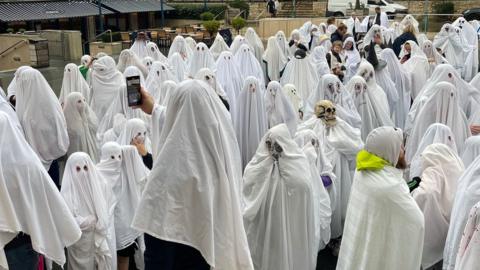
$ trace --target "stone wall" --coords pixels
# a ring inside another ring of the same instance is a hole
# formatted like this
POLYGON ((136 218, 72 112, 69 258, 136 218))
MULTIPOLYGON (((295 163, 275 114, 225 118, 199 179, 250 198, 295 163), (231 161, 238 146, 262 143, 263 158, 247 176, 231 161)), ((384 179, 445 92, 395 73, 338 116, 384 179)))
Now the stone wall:
MULTIPOLYGON (((422 14, 424 13, 425 1, 417 1, 411 0, 413 1, 395 1, 395 3, 397 3, 406 7, 408 7, 409 11, 409 13, 414 14, 422 14)), ((480 7, 480 1, 476 0, 466 0, 458 1, 454 0, 453 2, 455 7, 455 13, 457 14, 461 14, 464 10, 475 7, 480 7)), ((428 10, 429 14, 434 12, 433 7, 434 4, 440 2, 438 1, 430 1, 432 0, 428 1, 428 10)))

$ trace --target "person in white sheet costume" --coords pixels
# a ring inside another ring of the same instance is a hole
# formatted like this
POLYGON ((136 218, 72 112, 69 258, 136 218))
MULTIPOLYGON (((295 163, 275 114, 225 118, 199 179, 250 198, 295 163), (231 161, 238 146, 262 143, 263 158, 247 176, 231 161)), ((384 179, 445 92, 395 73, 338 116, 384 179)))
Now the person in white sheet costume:
POLYGON ((464 172, 458 181, 457 190, 455 197, 451 214, 449 227, 443 255, 443 269, 447 270, 462 269, 470 270, 476 268, 461 268, 456 265, 456 259, 458 255, 463 256, 464 249, 460 249, 460 244, 469 216, 469 212, 475 204, 476 205, 480 200, 480 195, 478 191, 480 188, 480 158, 477 157, 464 172))
POLYGON ((170 70, 166 64, 157 61, 152 64, 151 69, 147 78, 145 82, 145 87, 148 92, 152 95, 159 104, 162 104, 165 96, 165 89, 162 88, 162 85, 165 81, 170 80, 176 82, 177 78, 175 76, 170 70))
POLYGON ((38 156, 47 170, 49 169, 52 162, 62 156, 67 152, 69 145, 69 141, 66 121, 60 104, 51 87, 41 73, 35 69, 26 69, 20 73, 16 80, 16 113, 21 124, 27 141, 38 156))
POLYGON ((21 232, 30 236, 32 249, 60 265, 64 265, 66 261, 64 248, 73 244, 81 238, 81 232, 67 205, 34 151, 29 145, 20 131, 4 112, 0 112, 0 202, 0 211, 2 215, 0 222, 0 268, 9 269, 8 262, 8 254, 6 258, 4 247, 21 232))
POLYGON ((422 211, 425 219, 425 237, 423 251, 422 265, 423 269, 428 269, 441 261, 443 257, 443 252, 450 222, 450 216, 456 191, 458 181, 464 170, 464 166, 458 154, 445 144, 435 143, 428 146, 421 154, 422 172, 420 177, 421 181, 418 188, 413 191, 412 195, 422 211))
MULTIPOLYGON (((132 227, 149 234, 145 256, 148 269, 154 269, 155 265, 164 270, 161 259, 164 254, 156 253, 150 243, 167 243, 174 246, 185 245, 199 252, 197 256, 203 258, 210 267, 218 269, 245 270, 252 270, 253 266, 243 225, 241 210, 241 189, 242 183, 240 158, 234 130, 226 113, 226 109, 217 96, 204 82, 196 80, 188 80, 181 83, 167 105, 165 125, 160 138, 163 144, 150 174, 133 222, 132 227), (183 166, 186 151, 192 154, 188 157, 190 166, 183 166), (197 224, 194 226, 182 226, 187 224, 197 224), (178 106, 168 106, 174 103, 178 106), (211 155, 205 153, 216 153, 211 155)), ((184 263, 177 259, 174 263, 184 263)))
POLYGON ((146 35, 145 32, 137 32, 137 36, 133 44, 130 49, 139 59, 143 59, 146 55, 147 57, 147 47, 148 43, 149 43, 146 35))
POLYGON ((346 89, 338 77, 332 74, 327 74, 322 77, 317 85, 316 89, 312 93, 308 99, 304 114, 308 119, 313 115, 316 103, 321 100, 329 100, 335 104, 337 114, 341 119, 346 121, 350 125, 355 128, 360 128, 362 125, 362 121, 353 101, 352 96, 346 89))
POLYGON ((90 88, 80 72, 76 64, 70 63, 65 66, 61 89, 59 99, 60 103, 63 105, 68 95, 73 92, 79 92, 85 97, 87 104, 90 104, 90 96, 91 98, 90 88))
POLYGON ((402 176, 403 170, 406 166, 403 156, 403 137, 402 130, 394 127, 379 127, 371 132, 367 138, 364 149, 357 155, 357 165, 350 197, 337 267, 338 270, 382 270, 389 269, 393 270, 420 269, 425 226, 423 214, 410 194, 408 187, 402 176))
POLYGON ((128 67, 133 66, 137 67, 142 73, 142 74, 145 78, 148 74, 148 71, 146 67, 142 64, 142 59, 144 58, 139 58, 134 52, 128 49, 124 49, 120 54, 118 59, 117 68, 120 72, 124 73, 128 67))
POLYGON ((318 82, 319 79, 315 67, 310 59, 310 56, 306 55, 305 51, 299 49, 294 53, 294 57, 288 62, 284 70, 280 83, 284 86, 287 84, 292 84, 296 86, 297 92, 300 97, 305 100, 310 96, 318 82))
POLYGON ((235 61, 240 72, 244 79, 249 76, 253 76, 258 79, 262 89, 265 89, 265 79, 263 70, 259 62, 255 57, 251 48, 246 44, 240 46, 240 49, 236 53, 234 57, 235 61))
POLYGON ((94 111, 97 117, 99 122, 101 122, 112 102, 119 94, 121 88, 126 86, 125 77, 116 69, 115 62, 111 56, 104 56, 95 61, 93 65, 93 70, 91 74, 91 84, 92 90, 91 107, 94 111))
POLYGON ((352 181, 352 169, 349 163, 363 146, 360 130, 352 127, 347 123, 336 115, 336 109, 333 103, 327 100, 322 100, 316 104, 315 113, 312 117, 299 126, 299 131, 306 129, 310 129, 314 131, 323 145, 326 154, 334 168, 333 172, 336 177, 337 181, 334 182, 337 196, 335 201, 336 205, 332 207, 333 210, 331 226, 331 238, 338 238, 342 233, 352 181))
POLYGON ((309 161, 293 140, 285 123, 271 128, 261 140, 254 156, 245 169, 243 194, 245 200, 244 219, 245 227, 255 269, 273 270, 304 269, 314 270, 316 265, 319 237, 316 233, 315 222, 316 210, 314 196, 313 180, 310 173, 309 161))
POLYGON ((480 251, 480 202, 476 203, 470 211, 468 219, 464 229, 458 252, 456 260, 456 264, 455 269, 460 270, 466 270, 475 269, 480 263, 479 257, 478 255, 480 251))
POLYGON ((410 74, 411 78, 411 96, 414 100, 418 95, 420 91, 426 83, 429 77, 430 68, 428 60, 426 56, 417 44, 413 41, 409 40, 403 45, 400 54, 400 60, 406 54, 410 53, 410 58, 401 65, 410 74), (410 51, 411 52, 407 52, 406 45, 404 45, 409 43, 410 51))
POLYGON ((287 63, 288 59, 282 52, 275 37, 270 37, 268 40, 267 47, 262 57, 262 61, 266 64, 266 73, 268 81, 280 81, 281 74, 287 63))
POLYGON ((81 93, 73 92, 66 97, 65 103, 63 111, 65 116, 70 144, 67 153, 67 157, 76 152, 86 152, 94 162, 98 161, 98 150, 96 138, 96 135, 98 123, 97 118, 89 106, 81 93))
POLYGON ((154 62, 155 61, 159 61, 164 63, 167 62, 168 59, 161 53, 157 45, 153 42, 148 42, 146 46, 147 51, 146 49, 147 56, 152 58, 154 62))
POLYGON ((77 270, 103 269, 112 270, 112 252, 117 252, 114 250, 110 250, 109 241, 110 212, 113 202, 113 197, 107 199, 106 195, 111 193, 111 192, 94 165, 88 154, 81 152, 76 152, 70 156, 67 161, 62 183, 61 193, 65 200, 77 223, 82 231, 82 235, 81 239, 71 246, 67 248, 68 260, 68 268, 77 270))
POLYGON ((371 131, 378 127, 385 126, 394 126, 393 122, 388 115, 383 109, 384 107, 378 104, 371 90, 368 86, 363 77, 359 76, 353 76, 349 82, 346 87, 346 90, 351 96, 361 119, 361 127, 360 125, 362 139, 365 140, 371 131))
POLYGON ((260 83, 256 77, 246 77, 242 90, 237 99, 237 115, 234 121, 234 125, 240 150, 242 163, 243 169, 254 155, 258 145, 268 128, 264 97, 265 90, 261 88, 260 83))
POLYGON ((230 51, 230 49, 226 43, 224 39, 218 32, 213 43, 211 47, 210 48, 210 52, 211 52, 213 56, 215 61, 217 61, 222 52, 226 51, 230 51))
POLYGON ((294 136, 296 132, 297 126, 297 114, 294 110, 292 105, 288 98, 284 95, 281 84, 276 81, 273 81, 268 84, 265 94, 265 104, 266 112, 268 123, 268 128, 271 128, 279 124, 284 123, 286 124, 289 130, 291 135, 294 136))
POLYGON ((461 156, 463 162, 466 168, 471 164, 472 164, 475 159, 480 156, 480 136, 474 136, 470 137, 465 141, 464 150, 461 156))
POLYGON ((235 62, 234 57, 232 53, 228 51, 221 53, 216 63, 217 68, 216 72, 217 82, 221 85, 225 92, 228 97, 230 108, 230 112, 232 119, 236 119, 236 115, 237 109, 236 107, 237 99, 241 91, 243 84, 243 77, 235 62))
POLYGON ((212 70, 215 70, 215 62, 212 54, 209 49, 205 44, 201 42, 201 43, 197 44, 191 58, 189 62, 189 67, 188 72, 187 74, 189 78, 194 78, 198 71, 203 68, 208 68, 212 70))
POLYGON ((444 144, 450 147, 453 152, 458 154, 457 147, 455 141, 455 137, 450 128, 450 127, 440 123, 435 123, 430 125, 426 131, 418 144, 418 147, 415 153, 407 152, 406 159, 408 164, 410 164, 409 173, 409 181, 416 177, 420 177, 422 172, 422 162, 421 155, 427 146, 436 143, 444 144))
POLYGON ((463 151, 463 146, 466 139, 471 136, 467 120, 459 105, 457 90, 452 84, 445 82, 441 82, 436 85, 437 91, 425 104, 422 109, 418 112, 410 137, 408 137, 406 147, 407 156, 412 156, 416 152, 421 138, 431 124, 436 123, 441 123, 447 126, 449 126, 453 134, 457 148, 459 152, 463 151))

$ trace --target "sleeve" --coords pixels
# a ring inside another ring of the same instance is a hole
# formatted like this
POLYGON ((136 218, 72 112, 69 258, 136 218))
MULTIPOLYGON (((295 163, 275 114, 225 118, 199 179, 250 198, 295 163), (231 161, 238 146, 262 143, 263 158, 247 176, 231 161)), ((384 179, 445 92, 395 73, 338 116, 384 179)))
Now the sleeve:
POLYGON ((331 55, 332 54, 328 53, 326 54, 326 58, 329 68, 331 68, 331 55))
POLYGON ((290 40, 289 44, 288 42, 289 47, 292 47, 294 44, 294 40, 290 40))
POLYGON ((308 51, 307 47, 301 43, 299 43, 297 47, 300 49, 305 50, 303 51, 308 51))

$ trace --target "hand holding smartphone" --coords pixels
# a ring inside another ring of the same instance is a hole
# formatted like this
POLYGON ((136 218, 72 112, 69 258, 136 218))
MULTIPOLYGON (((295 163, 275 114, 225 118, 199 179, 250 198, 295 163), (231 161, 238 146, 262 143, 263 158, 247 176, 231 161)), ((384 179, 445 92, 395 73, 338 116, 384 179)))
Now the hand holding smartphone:
POLYGON ((142 97, 140 89, 140 76, 132 76, 126 78, 127 89, 128 105, 129 107, 138 106, 142 104, 142 97))

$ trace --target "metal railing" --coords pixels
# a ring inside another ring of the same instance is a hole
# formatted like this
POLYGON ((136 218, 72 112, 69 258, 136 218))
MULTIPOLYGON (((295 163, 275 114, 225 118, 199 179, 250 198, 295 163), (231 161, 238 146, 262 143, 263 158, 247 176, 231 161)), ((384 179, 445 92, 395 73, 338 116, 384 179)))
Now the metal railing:
POLYGON ((97 40, 97 38, 105 34, 106 33, 110 33, 110 43, 114 42, 113 41, 112 30, 110 29, 108 29, 97 35, 91 40, 89 40, 83 43, 82 45, 84 53, 88 50, 86 50, 86 45, 97 40))

